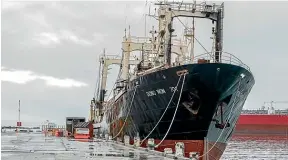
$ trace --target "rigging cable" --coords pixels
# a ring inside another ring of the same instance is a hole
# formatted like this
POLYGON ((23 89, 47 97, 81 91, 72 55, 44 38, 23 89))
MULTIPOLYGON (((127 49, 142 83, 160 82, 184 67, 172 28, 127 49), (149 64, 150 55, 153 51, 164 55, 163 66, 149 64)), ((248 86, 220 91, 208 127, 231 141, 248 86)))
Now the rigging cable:
POLYGON ((165 110, 160 118, 154 127, 150 132, 142 141, 140 145, 141 147, 142 144, 150 135, 155 129, 158 125, 162 119, 170 105, 170 103, 171 103, 176 92, 178 88, 179 83, 182 76, 180 76, 177 83, 176 88, 175 88, 170 100, 167 105, 165 110))
MULTIPOLYGON (((207 53, 212 57, 213 57, 208 51, 201 43, 194 35, 194 38, 198 43, 206 52, 207 53)), ((175 13, 172 11, 171 12, 173 13, 179 21, 185 28, 186 29, 188 29, 188 27, 181 21, 179 17, 177 17, 175 13)))
POLYGON ((184 73, 184 76, 182 85, 178 101, 174 114, 169 127, 165 135, 161 141, 154 147, 156 148, 160 146, 158 145, 162 145, 161 144, 165 139, 169 132, 174 121, 176 114, 178 110, 179 104, 181 99, 183 88, 185 82, 186 74, 188 73, 184 73))

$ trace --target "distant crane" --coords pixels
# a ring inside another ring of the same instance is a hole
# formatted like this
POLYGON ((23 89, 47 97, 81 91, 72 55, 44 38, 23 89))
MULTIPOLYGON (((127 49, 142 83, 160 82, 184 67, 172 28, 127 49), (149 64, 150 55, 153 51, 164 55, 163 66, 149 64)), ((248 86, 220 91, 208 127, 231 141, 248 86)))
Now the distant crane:
MULTIPOLYGON (((265 109, 265 104, 270 104, 271 109, 274 109, 273 104, 280 103, 284 104, 283 103, 285 104, 286 102, 288 105, 288 101, 271 101, 269 102, 264 102, 263 107, 262 105, 262 109, 265 109)), ((269 107, 268 106, 268 108, 269 108, 269 107)))
MULTIPOLYGON (((277 111, 274 109, 273 104, 277 104, 275 103, 279 104, 283 104, 287 103, 288 105, 288 101, 271 101, 269 102, 264 102, 263 107, 262 105, 262 110, 265 110, 265 104, 268 104, 269 105, 268 110, 268 114, 276 114, 277 112, 277 111)), ((285 110, 279 110, 278 109, 278 114, 284 112, 282 113, 288 114, 288 108, 285 110)))

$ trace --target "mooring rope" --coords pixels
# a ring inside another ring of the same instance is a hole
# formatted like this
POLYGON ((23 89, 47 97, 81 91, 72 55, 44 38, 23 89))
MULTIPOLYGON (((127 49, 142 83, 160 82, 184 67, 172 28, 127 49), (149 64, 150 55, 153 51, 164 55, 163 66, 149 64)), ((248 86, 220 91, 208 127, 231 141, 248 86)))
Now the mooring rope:
POLYGON ((177 83, 176 88, 175 88, 170 100, 169 101, 167 105, 165 110, 160 118, 154 127, 150 132, 142 141, 140 145, 141 147, 142 144, 150 135, 156 128, 164 116, 166 112, 169 107, 171 102, 172 102, 174 96, 178 88, 179 83, 182 76, 180 76, 177 83))
POLYGON ((160 146, 163 141, 164 141, 170 130, 175 118, 176 114, 178 110, 179 104, 181 99, 183 88, 185 82, 186 74, 188 73, 184 73, 183 83, 182 84, 180 93, 176 108, 172 119, 169 127, 165 135, 162 139, 155 147, 156 148, 160 146))

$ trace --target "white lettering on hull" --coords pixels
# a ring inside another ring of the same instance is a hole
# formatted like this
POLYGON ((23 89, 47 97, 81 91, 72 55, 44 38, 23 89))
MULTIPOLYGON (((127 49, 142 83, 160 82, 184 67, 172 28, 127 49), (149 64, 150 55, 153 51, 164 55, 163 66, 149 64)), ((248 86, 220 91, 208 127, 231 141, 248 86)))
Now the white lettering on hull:
MULTIPOLYGON (((167 93, 165 89, 161 88, 162 89, 158 89, 147 91, 146 94, 149 98, 150 97, 158 95, 166 94, 167 93)), ((176 90, 176 87, 169 87, 168 91, 169 90, 169 88, 172 93, 176 90)))
POLYGON ((148 91, 146 93, 148 97, 155 96, 158 94, 158 95, 165 94, 166 94, 166 93, 165 89, 161 88, 163 89, 159 89, 148 91))

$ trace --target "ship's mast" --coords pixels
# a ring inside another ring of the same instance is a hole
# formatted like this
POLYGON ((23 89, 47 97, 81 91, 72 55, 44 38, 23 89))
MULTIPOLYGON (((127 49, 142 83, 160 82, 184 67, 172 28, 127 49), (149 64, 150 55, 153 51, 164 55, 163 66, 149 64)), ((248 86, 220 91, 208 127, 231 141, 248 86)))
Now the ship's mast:
POLYGON ((188 40, 190 44, 190 54, 188 54, 186 60, 188 57, 188 59, 192 61, 190 62, 193 62, 194 56, 194 46, 195 42, 194 44, 195 36, 195 21, 193 16, 192 24, 192 28, 185 28, 184 33, 185 38, 186 36, 186 40, 188 40))
POLYGON ((129 68, 129 62, 131 49, 130 46, 131 41, 130 26, 129 25, 128 38, 125 33, 125 35, 123 39, 124 39, 123 44, 122 42, 123 55, 122 59, 123 57, 122 70, 121 79, 125 81, 128 80, 129 68))
POLYGON ((216 31, 215 38, 216 36, 215 43, 215 60, 216 62, 220 62, 223 48, 223 26, 224 10, 224 3, 222 3, 220 8, 219 9, 217 13, 216 27, 216 31))
MULTIPOLYGON (((193 37, 192 35, 191 49, 191 54, 190 56, 192 63, 194 59, 194 48, 195 42, 194 44, 195 40, 194 42, 195 38, 195 19, 193 16, 192 27, 192 33, 193 37)), ((192 8, 196 8, 196 0, 192 1, 194 2, 194 7, 192 8)))
POLYGON ((104 48, 103 53, 104 56, 100 58, 100 67, 103 67, 98 70, 101 70, 102 68, 101 74, 102 72, 101 77, 100 93, 99 101, 100 99, 100 102, 103 102, 104 100, 105 95, 106 91, 105 88, 106 90, 106 83, 107 79, 108 69, 109 68, 105 67, 105 59, 103 57, 104 57, 105 57, 105 50, 104 48))
POLYGON ((193 16, 192 27, 192 32, 191 47, 190 58, 193 63, 194 55, 194 46, 195 42, 194 44, 195 37, 194 39, 195 35, 195 19, 193 16))

